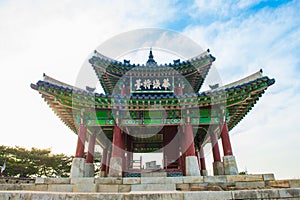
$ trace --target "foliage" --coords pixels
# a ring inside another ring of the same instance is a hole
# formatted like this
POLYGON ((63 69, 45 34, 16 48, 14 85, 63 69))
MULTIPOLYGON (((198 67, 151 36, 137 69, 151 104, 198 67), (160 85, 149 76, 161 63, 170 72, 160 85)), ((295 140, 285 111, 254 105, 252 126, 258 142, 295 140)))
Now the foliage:
POLYGON ((14 147, 0 146, 0 166, 2 166, 3 160, 7 160, 5 172, 3 172, 3 176, 26 177, 44 176, 51 177, 68 177, 69 175, 72 159, 72 157, 62 154, 51 154, 51 149, 43 149, 33 148, 30 150, 18 146, 14 147))

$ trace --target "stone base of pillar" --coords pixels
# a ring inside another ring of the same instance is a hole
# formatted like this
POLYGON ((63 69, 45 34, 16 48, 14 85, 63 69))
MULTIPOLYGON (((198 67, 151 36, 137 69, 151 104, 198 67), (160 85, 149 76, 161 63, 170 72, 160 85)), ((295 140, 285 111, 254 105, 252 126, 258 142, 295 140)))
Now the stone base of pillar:
POLYGON ((94 164, 92 163, 85 163, 85 177, 94 177, 95 170, 94 169, 94 164))
POLYGON ((206 170, 200 170, 201 176, 208 176, 208 171, 206 170))
POLYGON ((104 171, 100 171, 100 177, 107 177, 107 173, 104 171))
POLYGON ((77 157, 73 158, 72 163, 70 175, 71 178, 82 177, 84 177, 85 173, 85 158, 75 158, 77 157))
POLYGON ((235 157, 233 156, 225 156, 223 157, 224 173, 226 175, 238 175, 238 170, 235 157))
POLYGON ((111 177, 122 177, 122 158, 118 157, 112 157, 110 161, 109 173, 108 176, 111 177))
POLYGON ((198 162, 198 160, 196 156, 187 156, 185 159, 185 164, 186 176, 200 176, 200 172, 198 162))
POLYGON ((223 162, 213 162, 213 171, 214 175, 224 175, 224 167, 223 162))

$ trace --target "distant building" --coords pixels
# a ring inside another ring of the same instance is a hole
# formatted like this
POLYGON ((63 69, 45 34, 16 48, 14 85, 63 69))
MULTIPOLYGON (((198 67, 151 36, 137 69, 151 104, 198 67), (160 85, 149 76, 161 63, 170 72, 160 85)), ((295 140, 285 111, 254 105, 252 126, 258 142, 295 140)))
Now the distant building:
POLYGON ((146 169, 161 169, 161 165, 157 165, 156 162, 157 161, 152 161, 144 163, 146 164, 146 169))

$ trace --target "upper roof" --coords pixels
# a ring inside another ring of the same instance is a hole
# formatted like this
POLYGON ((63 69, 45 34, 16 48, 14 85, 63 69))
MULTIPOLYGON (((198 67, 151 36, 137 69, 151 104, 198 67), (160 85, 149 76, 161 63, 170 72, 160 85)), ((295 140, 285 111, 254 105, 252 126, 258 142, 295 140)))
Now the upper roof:
POLYGON ((150 50, 149 58, 146 65, 135 64, 131 64, 127 61, 122 62, 106 57, 95 50, 94 55, 89 61, 92 65, 103 88, 106 94, 112 94, 115 87, 117 83, 121 78, 123 79, 129 76, 136 76, 140 74, 152 76, 163 76, 167 73, 170 75, 180 75, 184 77, 189 83, 195 92, 199 91, 208 73, 212 63, 215 59, 209 52, 208 50, 195 57, 181 62, 179 59, 174 61, 174 63, 164 64, 159 65, 155 62, 152 50, 150 50))

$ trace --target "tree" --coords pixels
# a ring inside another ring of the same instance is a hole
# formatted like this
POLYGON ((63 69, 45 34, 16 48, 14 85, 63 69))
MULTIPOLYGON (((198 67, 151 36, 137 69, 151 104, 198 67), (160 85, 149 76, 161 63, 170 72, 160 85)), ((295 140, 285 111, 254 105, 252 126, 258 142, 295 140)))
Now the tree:
POLYGON ((68 177, 70 172, 71 164, 73 157, 62 154, 51 154, 51 149, 41 149, 33 148, 29 150, 18 146, 14 147, 0 146, 0 165, 2 165, 2 160, 6 160, 6 168, 4 172, 3 171, 3 176, 28 177, 42 176, 53 177, 68 177))

